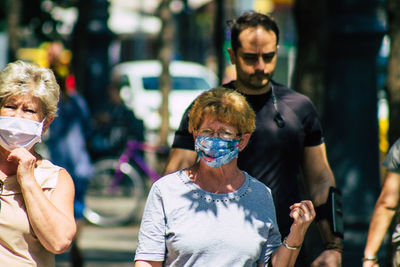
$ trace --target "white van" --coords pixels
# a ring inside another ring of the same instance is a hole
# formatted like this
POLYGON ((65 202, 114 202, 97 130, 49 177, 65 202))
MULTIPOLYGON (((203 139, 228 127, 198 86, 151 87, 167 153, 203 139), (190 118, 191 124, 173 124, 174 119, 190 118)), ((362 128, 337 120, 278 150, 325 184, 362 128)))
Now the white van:
MULTIPOLYGON (((162 95, 158 85, 159 77, 161 73, 161 65, 159 61, 155 60, 145 60, 143 61, 131 61, 118 64, 113 69, 113 80, 117 79, 121 86, 121 96, 127 106, 134 111, 136 117, 143 120, 146 130, 157 131, 161 123, 160 108, 162 95)), ((183 113, 191 102, 202 92, 219 85, 218 78, 211 70, 204 66, 197 63, 181 61, 172 61, 170 64, 170 70, 172 86, 169 97, 169 106, 170 118, 169 122, 171 130, 176 130, 179 126, 183 113)))

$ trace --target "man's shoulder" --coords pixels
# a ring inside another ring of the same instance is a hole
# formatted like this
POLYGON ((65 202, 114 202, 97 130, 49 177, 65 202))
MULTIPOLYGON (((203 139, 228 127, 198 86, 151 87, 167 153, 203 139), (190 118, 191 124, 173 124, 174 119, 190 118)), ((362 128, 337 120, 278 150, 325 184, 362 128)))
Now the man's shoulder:
POLYGON ((307 96, 284 85, 277 82, 273 81, 272 85, 274 86, 274 93, 275 93, 278 100, 279 101, 281 101, 293 109, 309 109, 313 110, 315 109, 314 105, 308 96, 307 96))
POLYGON ((226 88, 235 90, 236 88, 235 84, 235 80, 230 80, 232 81, 222 84, 223 85, 221 86, 226 88))
POLYGON ((272 81, 272 85, 274 86, 274 91, 277 95, 277 97, 288 97, 295 98, 300 100, 307 101, 311 102, 311 101, 307 96, 284 85, 275 81, 272 81))

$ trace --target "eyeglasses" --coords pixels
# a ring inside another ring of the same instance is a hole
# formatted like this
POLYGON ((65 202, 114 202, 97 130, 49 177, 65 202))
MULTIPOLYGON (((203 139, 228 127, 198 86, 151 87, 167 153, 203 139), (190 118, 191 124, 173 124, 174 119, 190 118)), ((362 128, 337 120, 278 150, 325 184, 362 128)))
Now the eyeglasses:
POLYGON ((216 131, 215 131, 211 129, 200 129, 197 131, 197 135, 201 136, 210 137, 218 136, 219 138, 228 139, 233 139, 237 138, 239 134, 235 134, 231 132, 228 130, 223 129, 216 131))

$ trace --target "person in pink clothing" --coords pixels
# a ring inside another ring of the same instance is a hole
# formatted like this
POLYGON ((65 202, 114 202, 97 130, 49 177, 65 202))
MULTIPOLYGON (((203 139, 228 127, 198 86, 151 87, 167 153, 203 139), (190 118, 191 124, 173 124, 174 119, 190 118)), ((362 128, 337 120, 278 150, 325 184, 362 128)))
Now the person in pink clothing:
POLYGON ((74 186, 71 177, 65 169, 54 165, 49 161, 44 159, 35 150, 35 144, 41 141, 42 134, 46 132, 56 115, 59 96, 59 87, 51 70, 20 61, 8 64, 0 73, 0 240, 0 266, 11 266, 16 267, 29 266, 48 267, 55 266, 54 254, 62 253, 68 250, 76 232, 73 210, 74 186))

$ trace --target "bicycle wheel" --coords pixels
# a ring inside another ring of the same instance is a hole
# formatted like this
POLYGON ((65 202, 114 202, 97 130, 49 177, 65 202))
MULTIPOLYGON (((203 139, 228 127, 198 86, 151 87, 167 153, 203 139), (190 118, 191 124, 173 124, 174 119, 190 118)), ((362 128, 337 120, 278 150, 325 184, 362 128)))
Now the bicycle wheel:
POLYGON ((135 219, 140 207, 145 194, 145 189, 142 177, 134 167, 128 163, 123 163, 120 168, 122 172, 122 178, 114 185, 116 177, 116 170, 118 166, 118 160, 114 159, 104 159, 94 163, 95 173, 88 186, 85 200, 86 206, 84 212, 84 216, 90 223, 101 226, 117 226, 125 224, 135 219))

